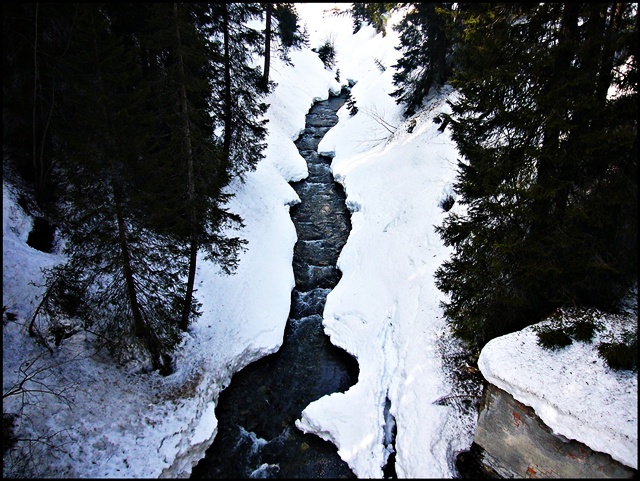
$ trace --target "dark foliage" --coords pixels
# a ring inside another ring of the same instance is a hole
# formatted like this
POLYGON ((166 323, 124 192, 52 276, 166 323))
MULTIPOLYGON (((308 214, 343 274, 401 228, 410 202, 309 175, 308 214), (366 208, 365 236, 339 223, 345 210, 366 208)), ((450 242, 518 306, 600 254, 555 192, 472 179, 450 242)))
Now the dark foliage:
MULTIPOLYGON (((225 210, 230 195, 223 192, 232 178, 253 169, 262 158, 266 132, 259 69, 253 67, 251 55, 261 50, 262 34, 246 26, 250 19, 262 16, 261 4, 137 4, 3 4, 4 97, 12 100, 3 104, 5 153, 22 177, 32 183, 40 211, 61 230, 68 262, 47 272, 47 301, 41 313, 50 315, 51 333, 59 327, 56 320, 64 316, 81 318, 85 329, 92 331, 119 359, 143 358, 167 375, 172 369, 170 354, 199 310, 193 287, 197 253, 202 251, 228 273, 234 272, 244 241, 222 233, 242 225, 242 218, 225 210)), ((292 49, 302 38, 297 35, 291 4, 283 4, 276 10, 283 44, 292 49)), ((35 238, 44 229, 35 229, 30 243, 46 250, 35 238)), ((59 330, 59 343, 66 334, 59 330)))
POLYGON ((299 18, 294 4, 290 3, 268 3, 264 4, 265 16, 264 49, 264 66, 261 87, 266 92, 270 91, 274 84, 269 81, 271 56, 273 45, 278 53, 280 58, 288 64, 292 65, 289 53, 292 49, 299 49, 304 45, 308 45, 308 34, 302 30, 299 24, 299 18))
POLYGON ((15 313, 8 311, 7 312, 6 306, 3 306, 2 310, 4 318, 5 316, 7 321, 14 321, 17 319, 17 315, 15 313))
POLYGON ((453 113, 447 118, 461 157, 455 186, 459 202, 466 207, 466 215, 451 215, 437 229, 446 244, 455 248, 452 256, 436 273, 437 286, 451 297, 443 306, 456 334, 478 349, 491 339, 538 322, 560 306, 585 305, 611 311, 637 277, 637 114, 636 13, 630 4, 553 4, 468 4, 465 8, 465 41, 456 48, 456 73, 451 82, 461 95, 451 106, 453 113), (624 86, 621 95, 609 97, 609 89, 624 86))
POLYGON ((326 39, 323 44, 319 47, 312 50, 316 52, 323 63, 326 69, 330 69, 334 67, 336 58, 336 52, 334 44, 332 39, 326 39))
POLYGON ((400 3, 352 3, 349 12, 353 20, 353 33, 355 34, 361 29, 363 22, 367 22, 375 28, 377 32, 386 35, 386 23, 387 15, 394 9, 401 5, 400 3))
POLYGON ((213 69, 219 76, 214 86, 211 108, 218 126, 222 131, 222 150, 228 157, 231 175, 243 179, 246 173, 255 169, 258 162, 264 158, 265 140, 267 132, 265 115, 268 106, 263 100, 265 95, 263 75, 260 68, 252 66, 252 53, 262 53, 263 37, 261 33, 247 26, 248 21, 259 17, 263 14, 259 3, 235 3, 233 4, 209 4, 209 23, 206 27, 206 32, 219 39, 220 56, 214 57, 213 69))
POLYGON ((299 49, 308 42, 308 35, 301 28, 298 15, 294 4, 290 3, 279 3, 274 5, 274 17, 276 21, 276 27, 277 37, 281 43, 279 50, 281 57, 285 60, 289 59, 287 53, 290 49, 299 49))
POLYGON ((56 165, 60 148, 54 124, 60 120, 59 114, 61 109, 70 106, 65 84, 60 81, 61 61, 68 55, 68 42, 72 27, 70 20, 77 13, 75 4, 5 2, 2 6, 3 12, 3 130, 3 143, 5 158, 32 187, 39 209, 44 210, 56 200, 58 183, 56 165))
POLYGON ((18 417, 15 413, 7 413, 3 411, 3 418, 2 422, 3 428, 3 437, 2 441, 3 447, 3 469, 4 467, 4 455, 14 447, 17 442, 15 434, 15 424, 18 417))
MULTIPOLYGON (((597 331, 602 331, 604 327, 600 320, 604 313, 594 308, 560 309, 548 316, 550 323, 534 327, 538 344, 546 349, 557 350, 572 344, 573 340, 589 344, 592 343, 597 331)), ((629 313, 623 314, 608 313, 609 322, 617 323, 613 332, 621 329, 620 333, 607 333, 608 342, 600 342, 597 346, 598 355, 603 359, 610 368, 617 370, 637 370, 637 317, 633 323, 633 315, 629 313)))
POLYGON ((628 344, 623 342, 611 343, 602 343, 598 345, 598 350, 599 354, 605 361, 609 367, 615 370, 626 370, 637 371, 637 359, 638 353, 637 338, 628 344))
POLYGON ((401 51, 402 55, 394 66, 396 70, 393 76, 393 83, 396 88, 390 95, 396 98, 396 102, 405 106, 405 116, 413 115, 430 93, 445 84, 452 72, 452 52, 453 46, 451 22, 454 17, 451 3, 414 3, 400 23, 395 27, 400 36, 400 45, 396 48, 401 51))
POLYGON ((47 253, 51 253, 54 245, 55 228, 46 218, 40 217, 36 217, 34 220, 34 224, 26 243, 33 248, 47 253))
POLYGON ((574 339, 578 341, 587 343, 591 343, 595 334, 598 329, 598 326, 592 322, 588 321, 578 321, 573 323, 569 330, 570 334, 574 339))
POLYGON ((538 339, 538 344, 545 348, 550 349, 558 349, 570 345, 573 341, 571 337, 562 329, 556 328, 558 329, 545 329, 541 330, 537 333, 538 339))
POLYGON ((448 195, 440 202, 439 207, 443 209, 444 212, 449 212, 455 203, 455 199, 452 195, 448 195))
POLYGON ((350 116, 354 116, 358 111, 358 107, 357 107, 355 98, 352 96, 350 92, 349 93, 349 94, 345 103, 346 103, 348 109, 350 114, 350 116))

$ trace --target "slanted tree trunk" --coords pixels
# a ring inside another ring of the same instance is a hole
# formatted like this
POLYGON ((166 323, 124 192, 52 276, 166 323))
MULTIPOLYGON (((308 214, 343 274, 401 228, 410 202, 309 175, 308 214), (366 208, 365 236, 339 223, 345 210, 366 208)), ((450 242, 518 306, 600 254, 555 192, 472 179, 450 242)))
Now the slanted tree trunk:
MULTIPOLYGON (((113 153, 107 153, 108 160, 111 165, 110 173, 111 177, 108 181, 111 186, 116 217, 117 233, 122 271, 124 275, 127 294, 133 320, 135 336, 141 340, 152 357, 154 368, 162 369, 164 357, 161 343, 156 334, 149 327, 143 317, 140 307, 132 263, 124 211, 122 204, 123 195, 120 177, 117 173, 119 169, 113 157, 113 153)), ((97 44, 97 37, 93 36, 93 46, 97 67, 97 78, 99 91, 102 98, 108 98, 102 71, 100 50, 97 44)), ((103 103, 101 109, 105 127, 106 145, 118 146, 117 140, 113 134, 113 123, 110 114, 103 103)))

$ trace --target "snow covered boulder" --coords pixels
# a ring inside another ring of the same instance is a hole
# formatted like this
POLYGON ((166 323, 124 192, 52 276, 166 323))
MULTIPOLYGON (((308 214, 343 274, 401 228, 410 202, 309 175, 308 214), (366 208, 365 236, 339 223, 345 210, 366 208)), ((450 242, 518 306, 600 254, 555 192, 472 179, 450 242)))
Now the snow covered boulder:
POLYGON ((572 332, 567 318, 550 320, 492 340, 483 348, 477 364, 488 383, 484 393, 474 439, 474 443, 482 448, 481 463, 506 477, 604 477, 625 478, 637 476, 638 446, 638 427, 637 370, 613 370, 598 352, 599 345, 620 337, 637 326, 637 314, 614 316, 593 311, 590 315, 597 329, 591 341, 571 340, 566 347, 551 349, 543 347, 537 333, 555 322, 563 322, 565 331, 572 332))

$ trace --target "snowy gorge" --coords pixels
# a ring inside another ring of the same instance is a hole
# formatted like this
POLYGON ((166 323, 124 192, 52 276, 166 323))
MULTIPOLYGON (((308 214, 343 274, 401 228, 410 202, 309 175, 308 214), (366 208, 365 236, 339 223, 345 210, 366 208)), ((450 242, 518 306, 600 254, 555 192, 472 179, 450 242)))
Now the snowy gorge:
MULTIPOLYGON (((215 404, 234 373, 261 357, 276 352, 281 345, 294 281, 291 263, 296 234, 288 209, 300 200, 288 183, 307 177, 307 167, 293 143, 303 128, 307 111, 315 100, 325 99, 351 81, 359 112, 353 116, 345 106, 338 113, 340 122, 324 136, 318 151, 331 156, 333 177, 344 186, 353 228, 337 263, 344 277, 326 299, 324 327, 332 342, 355 357, 360 366, 359 382, 346 392, 323 397, 303 410, 296 427, 332 442, 358 478, 380 478, 389 454, 385 439, 385 404, 397 424, 396 467, 397 477, 456 478, 455 456, 472 444, 476 412, 437 402, 455 391, 443 360, 460 349, 450 335, 439 304, 444 296, 434 285, 433 273, 450 254, 433 229, 446 217, 440 203, 451 194, 456 173, 457 151, 447 132, 440 132, 432 119, 448 108, 445 100, 456 93, 446 88, 413 117, 412 129, 391 96, 393 65, 397 56, 397 37, 390 27, 399 19, 392 15, 385 37, 367 25, 354 35, 350 17, 324 11, 335 4, 306 3, 296 5, 313 47, 331 37, 337 52, 337 66, 329 71, 309 48, 291 53, 292 66, 273 58, 272 77, 278 86, 269 97, 267 156, 245 180, 228 186, 234 194, 229 210, 242 216, 246 225, 238 234, 249 242, 235 274, 228 276, 206 259, 199 259, 195 293, 204 312, 183 339, 176 353, 177 371, 169 377, 143 373, 135 363, 117 367, 105 353, 87 350, 90 333, 76 333, 51 355, 27 336, 27 327, 42 294, 42 268, 60 262, 61 255, 38 252, 25 243, 33 221, 19 208, 17 194, 3 181, 3 305, 17 317, 3 326, 3 392, 19 381, 22 361, 39 358, 34 366, 46 366, 44 383, 69 397, 41 393, 25 408, 20 432, 33 437, 51 435, 60 450, 52 452, 37 442, 28 461, 36 477, 121 477, 134 478, 187 477, 216 435, 215 404)), ((515 398, 533 407, 554 432, 579 440, 637 470, 637 374, 615 374, 594 356, 593 373, 575 373, 575 391, 562 390, 564 378, 547 377, 548 368, 595 354, 586 346, 576 344, 568 354, 544 353, 534 347, 530 329, 492 341, 483 352, 478 365, 487 380, 512 393, 515 398), (589 378, 605 388, 603 393, 585 392, 581 383, 589 378), (575 405, 577 394, 584 408, 579 413, 565 410, 565 403, 575 405), (529 370, 545 376, 522 375, 529 370)), ((4 411, 15 412, 20 399, 5 398, 4 411)))

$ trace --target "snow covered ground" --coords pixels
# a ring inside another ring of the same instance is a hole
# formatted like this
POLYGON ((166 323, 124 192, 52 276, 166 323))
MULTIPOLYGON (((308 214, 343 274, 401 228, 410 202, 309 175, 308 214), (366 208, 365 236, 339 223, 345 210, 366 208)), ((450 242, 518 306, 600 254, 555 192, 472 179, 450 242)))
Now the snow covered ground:
MULTIPOLYGON (((267 157, 243 184, 233 184, 231 210, 243 216, 246 226, 239 234, 250 242, 235 275, 226 276, 214 265, 201 258, 195 286, 204 313, 185 336, 177 354, 177 373, 167 377, 140 373, 139 365, 115 366, 105 354, 86 350, 89 335, 81 332, 63 342, 52 356, 27 336, 27 325, 42 293, 40 268, 59 262, 62 257, 33 250, 25 243, 32 223, 17 204, 15 193, 3 182, 3 305, 17 318, 3 323, 3 393, 29 373, 44 369, 37 376, 52 393, 33 393, 25 398, 14 396, 3 399, 3 410, 14 413, 26 399, 19 432, 35 440, 26 452, 15 454, 2 471, 6 478, 27 462, 33 475, 52 477, 133 477, 186 476, 213 440, 217 425, 214 410, 218 395, 234 373, 251 362, 280 348, 294 282, 291 264, 296 235, 288 208, 300 200, 288 183, 306 177, 308 168, 292 142, 304 127, 305 115, 314 101, 326 98, 351 79, 358 113, 352 116, 346 106, 339 111, 340 122, 323 139, 318 150, 334 155, 332 171, 345 188, 353 229, 337 263, 344 276, 327 298, 323 322, 332 342, 356 357, 360 367, 359 382, 348 391, 321 398, 306 408, 296 426, 334 442, 357 476, 380 478, 388 456, 385 405, 397 423, 396 470, 399 477, 448 478, 456 476, 454 461, 457 452, 468 449, 473 440, 475 415, 439 401, 454 392, 442 358, 456 350, 439 307, 443 295, 434 287, 433 272, 450 255, 433 229, 447 215, 439 205, 452 191, 457 155, 453 141, 432 122, 433 116, 447 109, 445 92, 416 116, 412 130, 390 95, 398 36, 390 29, 385 37, 367 25, 353 36, 351 17, 323 12, 330 4, 297 4, 313 48, 331 39, 337 51, 337 66, 329 72, 311 50, 292 52, 293 67, 272 59, 272 75, 278 86, 270 98, 267 157), (21 363, 26 360, 36 360, 30 368, 21 363)), ((487 379, 532 407, 555 432, 580 441, 637 469, 637 374, 612 373, 595 354, 593 345, 576 343, 561 351, 544 351, 537 347, 530 328, 488 343, 478 365, 487 379)))

